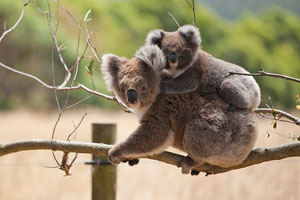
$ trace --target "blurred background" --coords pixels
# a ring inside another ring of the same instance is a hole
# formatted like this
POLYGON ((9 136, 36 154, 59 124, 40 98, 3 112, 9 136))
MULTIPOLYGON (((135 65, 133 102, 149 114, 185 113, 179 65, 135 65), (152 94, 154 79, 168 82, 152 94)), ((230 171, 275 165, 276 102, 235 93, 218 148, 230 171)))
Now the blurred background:
MULTIPOLYGON (((242 66, 251 72, 257 72, 261 66, 267 71, 300 78, 300 0, 226 0, 201 0, 196 2, 196 21, 201 33, 203 49, 216 57, 242 66)), ((181 175, 179 168, 148 160, 142 160, 138 166, 132 167, 122 164, 118 168, 117 195, 120 200, 147 199, 151 200, 180 199, 249 199, 295 200, 300 199, 300 165, 299 158, 292 158, 281 161, 274 161, 218 175, 205 177, 205 173, 195 177, 181 175)), ((93 31, 92 40, 101 56, 104 53, 113 53, 121 56, 132 57, 144 43, 147 33, 154 29, 163 29, 167 31, 176 31, 177 25, 169 15, 169 11, 181 25, 193 23, 193 13, 185 0, 90 0, 80 1, 64 0, 59 3, 71 12, 81 24, 87 11, 91 9, 88 25, 89 30, 93 31)), ((91 166, 84 165, 84 161, 91 160, 91 155, 80 155, 71 170, 73 176, 65 177, 62 171, 44 166, 56 166, 50 151, 27 151, 0 157, 0 199, 91 199, 91 166)), ((0 144, 23 139, 42 138, 49 139, 58 115, 54 92, 43 87, 34 81, 6 70, 0 67, 0 144)), ((0 43, 0 62, 25 72, 35 75, 49 84, 53 84, 51 62, 52 42, 46 18, 39 12, 47 10, 47 2, 43 0, 31 1, 26 8, 24 18, 17 28, 0 43)), ((116 123, 118 127, 117 136, 118 140, 124 140, 139 124, 135 116, 122 112, 117 104, 96 96, 92 96, 80 104, 65 111, 56 129, 55 138, 64 140, 87 111, 88 114, 76 133, 78 141, 91 142, 91 122, 116 123)), ((297 97, 300 92, 300 84, 267 77, 255 77, 262 90, 262 100, 261 107, 271 106, 289 111, 299 116, 299 111, 295 110, 297 97)), ((56 2, 50 1, 53 20, 59 19, 57 36, 60 45, 64 44, 65 48, 62 54, 70 68, 75 63, 79 31, 76 25, 63 8, 57 6, 56 2)), ((259 119, 259 135, 256 147, 267 147, 292 142, 291 137, 300 133, 300 128, 292 124, 279 123, 276 130, 272 128, 272 120, 259 119)), ((99 65, 88 50, 86 56, 80 64, 78 78, 74 85, 80 82, 92 88, 91 76, 98 91, 108 94, 99 69, 99 65), (93 68, 93 75, 89 74, 85 67, 93 68), (96 61, 90 65, 92 59, 96 61)), ((7 28, 12 26, 18 18, 22 9, 22 0, 0 0, 0 36, 5 23, 7 28)), ((64 70, 55 52, 54 59, 56 84, 60 84, 64 78, 64 70)), ((77 102, 89 96, 85 91, 71 91, 69 105, 77 102)), ((58 98, 63 106, 67 92, 58 92, 58 98)), ((81 36, 79 51, 80 56, 84 50, 85 41, 81 36)))
MULTIPOLYGON (((203 0, 196 4, 196 21, 201 33, 202 41, 202 48, 216 57, 242 66, 251 72, 257 72, 261 66, 267 71, 296 77, 300 77, 300 2, 296 0, 267 0, 263 1, 257 0, 232 0, 228 1, 214 0, 203 0)), ((100 55, 109 52, 123 56, 132 57, 137 49, 143 45, 147 33, 153 29, 163 29, 167 31, 173 31, 177 29, 177 25, 168 14, 168 11, 176 18, 180 25, 193 23, 193 15, 191 9, 184 0, 156 1, 125 0, 103 1, 98 0, 74 1, 67 0, 60 3, 75 16, 78 21, 82 21, 86 12, 91 9, 89 29, 94 32, 92 37, 100 55)), ((46 1, 34 1, 27 7, 25 17, 16 30, 7 36, 0 45, 0 61, 18 69, 35 75, 50 84, 52 83, 51 57, 52 42, 46 19, 37 9, 46 10, 46 1)), ((43 88, 35 82, 0 68, 0 110, 15 109, 25 106, 36 109, 53 109, 56 105, 53 92, 43 88)), ((256 77, 262 91, 262 101, 261 106, 270 105, 269 96, 271 96, 274 106, 278 108, 295 108, 296 95, 300 90, 299 84, 277 79, 265 77, 256 77)), ((68 65, 72 65, 75 61, 78 36, 78 29, 66 12, 60 7, 56 13, 56 5, 51 1, 53 19, 59 18, 58 39, 60 44, 64 44, 67 48, 62 52, 68 65)), ((22 6, 20 1, 0 0, 0 23, 2 28, 5 21, 8 28, 11 26, 19 16, 22 6)), ((83 103, 104 108, 118 108, 115 104, 101 98, 93 97, 83 103)), ((79 68, 79 81, 92 87, 90 78, 85 68, 91 59, 85 58, 79 68)), ((100 64, 94 61, 94 80, 99 91, 105 92, 105 87, 98 69, 100 64)), ((64 77, 63 68, 60 64, 57 55, 55 54, 56 80, 59 84, 64 77)), ((71 93, 71 101, 75 102, 87 96, 86 92, 75 91, 71 93)), ((80 50, 83 51, 85 44, 82 36, 80 50)), ((67 93, 63 92, 58 95, 64 95, 67 93)))

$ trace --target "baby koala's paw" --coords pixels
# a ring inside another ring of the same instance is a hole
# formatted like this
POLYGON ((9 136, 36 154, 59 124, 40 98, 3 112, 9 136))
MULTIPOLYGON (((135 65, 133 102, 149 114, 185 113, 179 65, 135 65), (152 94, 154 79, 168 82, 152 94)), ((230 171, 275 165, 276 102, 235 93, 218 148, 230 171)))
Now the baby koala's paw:
POLYGON ((119 164, 120 164, 121 160, 122 160, 121 153, 118 149, 119 148, 114 147, 113 148, 109 150, 108 155, 108 159, 111 163, 116 165, 119 164))
POLYGON ((161 78, 163 81, 173 79, 173 74, 172 76, 171 72, 167 71, 169 70, 164 69, 161 74, 161 78))

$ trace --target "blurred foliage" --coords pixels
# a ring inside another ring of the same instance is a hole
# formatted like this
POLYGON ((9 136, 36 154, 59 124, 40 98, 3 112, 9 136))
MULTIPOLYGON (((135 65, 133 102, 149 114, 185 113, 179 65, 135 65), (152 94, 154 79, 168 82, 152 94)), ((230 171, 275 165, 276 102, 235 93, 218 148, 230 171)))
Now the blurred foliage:
MULTIPOLYGON (((234 21, 225 21, 212 11, 202 5, 197 5, 197 24, 200 29, 202 40, 202 48, 216 57, 242 66, 252 72, 257 72, 262 65, 266 71, 283 74, 296 77, 300 77, 300 20, 296 15, 278 8, 273 8, 259 14, 247 13, 234 21)), ((193 17, 190 7, 182 0, 159 1, 121 0, 97 0, 76 1, 66 0, 60 3, 71 12, 78 21, 82 23, 85 13, 91 8, 91 20, 88 24, 89 30, 93 31, 93 40, 100 55, 110 52, 121 56, 132 57, 136 51, 143 45, 147 33, 153 29, 163 29, 167 31, 173 31, 177 29, 177 25, 169 15, 168 11, 173 15, 181 25, 192 23, 193 17)), ((49 84, 53 84, 51 62, 52 42, 46 18, 36 9, 47 10, 46 1, 38 0, 35 5, 34 0, 26 9, 24 19, 16 29, 4 39, 0 45, 0 61, 17 69, 36 75, 49 84)), ((0 109, 10 109, 25 105, 33 108, 52 109, 56 106, 54 92, 42 87, 37 83, 29 79, 0 68, 0 109)), ((300 90, 300 85, 283 80, 265 77, 256 77, 262 91, 262 105, 269 103, 268 96, 272 96, 273 105, 277 108, 287 107, 295 108, 296 102, 296 95, 300 90)), ((66 62, 71 68, 75 63, 79 31, 76 25, 62 8, 57 8, 55 3, 50 1, 53 20, 59 19, 57 36, 60 44, 64 44, 67 48, 62 52, 66 62)), ((98 91, 107 93, 104 82, 99 71, 99 64, 95 61, 91 67, 91 59, 92 53, 88 50, 85 57, 79 67, 78 80, 74 84, 81 82, 93 89, 92 78, 98 91), (89 73, 92 69, 93 73, 89 73)), ((0 26, 6 22, 8 28, 17 20, 22 8, 21 1, 0 0, 0 26)), ((84 103, 110 108, 118 108, 117 104, 98 97, 91 96, 84 103)), ((54 53, 55 81, 57 86, 64 79, 64 71, 56 53, 54 53)), ((71 91, 70 96, 70 105, 90 95, 83 91, 71 91)), ((81 55, 86 44, 81 34, 79 55, 81 55)), ((67 92, 60 92, 58 96, 63 106, 67 92)))
POLYGON ((300 16, 300 11, 299 0, 245 0, 225 0, 227 1, 221 0, 198 0, 199 2, 204 4, 212 8, 221 16, 223 16, 229 19, 234 19, 241 16, 244 12, 248 11, 255 12, 262 12, 267 9, 273 6, 278 6, 290 11, 293 12, 299 16, 300 16))

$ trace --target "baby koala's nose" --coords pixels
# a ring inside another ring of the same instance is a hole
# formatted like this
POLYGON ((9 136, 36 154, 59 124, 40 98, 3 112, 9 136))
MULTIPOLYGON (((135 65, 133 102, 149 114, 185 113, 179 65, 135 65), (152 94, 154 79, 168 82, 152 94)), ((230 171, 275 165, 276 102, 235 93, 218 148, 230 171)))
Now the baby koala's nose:
POLYGON ((129 103, 134 104, 137 100, 137 94, 135 90, 131 89, 127 91, 127 99, 129 103))
POLYGON ((169 57, 169 62, 174 63, 176 63, 177 59, 177 57, 176 53, 172 52, 169 57))

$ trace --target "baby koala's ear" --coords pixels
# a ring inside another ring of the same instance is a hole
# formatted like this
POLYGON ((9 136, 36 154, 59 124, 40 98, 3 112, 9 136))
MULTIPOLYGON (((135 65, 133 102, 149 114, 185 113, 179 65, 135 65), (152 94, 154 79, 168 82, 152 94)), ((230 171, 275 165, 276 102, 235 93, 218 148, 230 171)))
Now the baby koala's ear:
POLYGON ((163 30, 154 30, 150 32, 149 32, 146 38, 146 45, 156 45, 160 47, 161 49, 161 40, 163 39, 164 35, 164 34, 163 30))
POLYGON ((163 53, 159 47, 154 45, 146 45, 137 51, 135 56, 140 59, 144 62, 156 72, 160 75, 162 71, 165 67, 166 61, 163 53))
POLYGON ((200 32, 199 32, 198 28, 192 25, 184 25, 178 29, 180 35, 189 43, 196 46, 199 46, 201 42, 200 32))
POLYGON ((108 91, 112 91, 113 87, 114 80, 117 78, 117 74, 120 66, 121 64, 121 59, 117 56, 113 54, 104 54, 102 57, 102 61, 100 69, 102 73, 107 86, 108 91))

